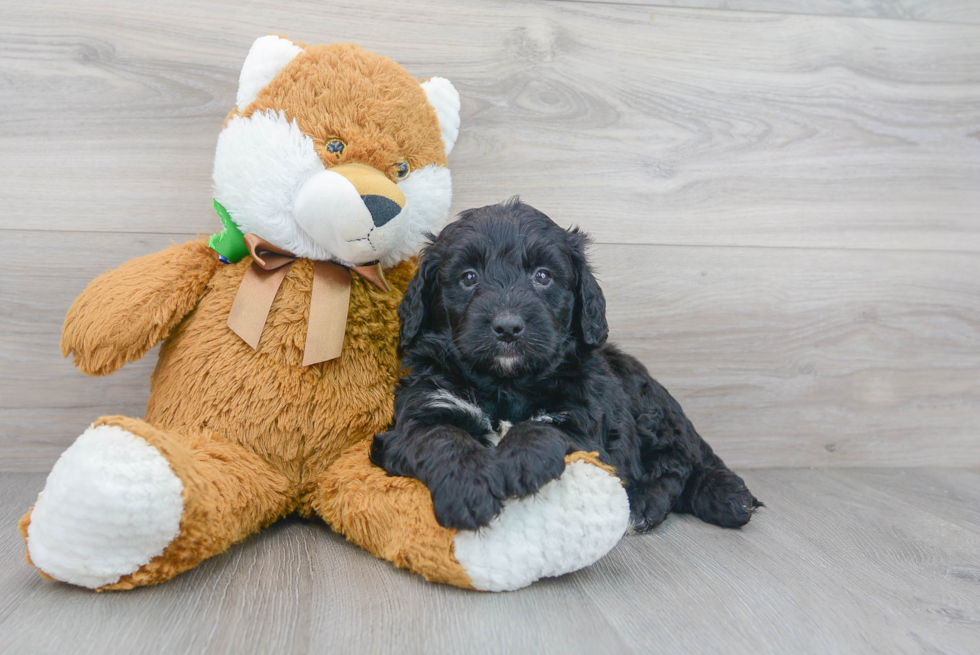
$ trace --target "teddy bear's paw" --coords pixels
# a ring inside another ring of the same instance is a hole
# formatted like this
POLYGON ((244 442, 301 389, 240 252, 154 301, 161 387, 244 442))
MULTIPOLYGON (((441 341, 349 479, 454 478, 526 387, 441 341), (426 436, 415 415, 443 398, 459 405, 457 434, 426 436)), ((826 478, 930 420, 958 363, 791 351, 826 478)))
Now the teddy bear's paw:
POLYGON ((178 534, 183 510, 183 483, 172 471, 167 460, 142 438, 116 426, 102 425, 88 429, 62 455, 53 468, 33 509, 27 529, 27 545, 30 558, 36 567, 57 580, 95 589, 116 582, 123 576, 134 572, 160 554, 178 534))
POLYGON ((485 591, 503 591, 519 589, 543 577, 553 577, 581 569, 597 561, 616 545, 626 531, 629 520, 629 505, 626 493, 619 480, 601 468, 583 461, 570 462, 561 477, 546 484, 533 497, 507 500, 501 514, 486 527, 477 531, 461 531, 454 537, 454 555, 471 579, 473 588, 485 591))

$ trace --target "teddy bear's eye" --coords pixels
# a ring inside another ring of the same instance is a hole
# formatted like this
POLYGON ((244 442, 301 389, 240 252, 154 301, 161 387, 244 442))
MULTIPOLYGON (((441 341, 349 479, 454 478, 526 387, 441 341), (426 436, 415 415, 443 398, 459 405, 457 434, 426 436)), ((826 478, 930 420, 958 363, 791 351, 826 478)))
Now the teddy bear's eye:
POLYGON ((327 151, 334 154, 339 155, 342 153, 345 148, 346 144, 342 141, 338 139, 333 139, 327 142, 326 147, 327 151))
POLYGON ((407 161, 402 161, 395 165, 397 179, 402 180, 407 178, 410 173, 410 166, 407 161))

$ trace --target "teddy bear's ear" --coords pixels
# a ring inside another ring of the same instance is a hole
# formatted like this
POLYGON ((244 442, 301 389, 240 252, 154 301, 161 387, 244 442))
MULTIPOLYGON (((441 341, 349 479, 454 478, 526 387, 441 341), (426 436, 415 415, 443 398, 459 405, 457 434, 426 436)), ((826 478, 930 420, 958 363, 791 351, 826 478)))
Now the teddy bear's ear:
POLYGON ((257 98, 258 93, 273 80, 276 76, 302 49, 289 40, 275 35, 269 35, 257 39, 253 42, 242 68, 240 75, 236 101, 238 110, 242 111, 257 98))
POLYGON ((460 121, 459 115, 460 109, 460 100, 458 92, 446 78, 434 77, 424 81, 421 85, 426 93, 428 100, 436 112, 447 157, 452 150, 458 136, 460 121))

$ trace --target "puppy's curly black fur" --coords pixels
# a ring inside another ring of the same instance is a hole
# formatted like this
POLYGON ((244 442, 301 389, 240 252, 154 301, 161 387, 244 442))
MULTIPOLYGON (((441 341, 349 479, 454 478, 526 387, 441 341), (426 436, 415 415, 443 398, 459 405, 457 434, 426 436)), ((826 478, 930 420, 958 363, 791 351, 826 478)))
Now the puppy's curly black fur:
POLYGON ((700 437, 678 404, 637 360, 608 343, 604 296, 586 261, 587 236, 577 230, 565 231, 539 211, 515 199, 507 203, 465 211, 425 250, 399 309, 404 368, 408 369, 396 388, 394 427, 373 439, 371 460, 390 474, 418 478, 430 489, 438 522, 445 527, 473 530, 486 525, 500 512, 504 498, 529 496, 563 473, 565 454, 574 450, 595 451, 624 479, 630 502, 632 528, 641 532, 659 525, 670 511, 691 513, 708 522, 727 527, 742 527, 761 503, 700 437))

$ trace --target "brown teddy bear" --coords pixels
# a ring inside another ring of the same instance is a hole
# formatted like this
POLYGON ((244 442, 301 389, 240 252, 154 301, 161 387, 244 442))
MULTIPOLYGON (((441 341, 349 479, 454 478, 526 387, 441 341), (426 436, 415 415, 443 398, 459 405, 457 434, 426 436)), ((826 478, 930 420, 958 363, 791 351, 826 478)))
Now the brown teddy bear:
POLYGON ((437 525, 427 489, 416 480, 388 476, 368 461, 369 439, 392 421, 393 387, 399 371, 397 308, 427 233, 439 231, 448 218, 452 186, 446 160, 459 132, 459 98, 451 83, 439 77, 420 83, 394 62, 349 44, 308 46, 270 35, 254 42, 241 72, 237 101, 218 139, 214 169, 215 207, 226 228, 222 233, 135 259, 93 280, 66 314, 61 349, 87 375, 108 375, 162 342, 144 419, 108 415, 99 419, 58 459, 35 505, 19 523, 30 561, 47 577, 99 590, 131 588, 165 581, 288 514, 316 515, 372 553, 433 580, 475 589, 510 590, 593 563, 624 534, 629 513, 625 493, 612 471, 584 452, 570 455, 565 473, 532 498, 509 500, 495 523, 478 533, 457 532, 437 525))

